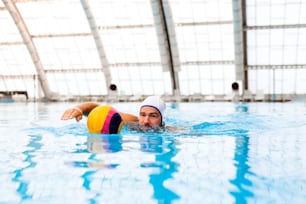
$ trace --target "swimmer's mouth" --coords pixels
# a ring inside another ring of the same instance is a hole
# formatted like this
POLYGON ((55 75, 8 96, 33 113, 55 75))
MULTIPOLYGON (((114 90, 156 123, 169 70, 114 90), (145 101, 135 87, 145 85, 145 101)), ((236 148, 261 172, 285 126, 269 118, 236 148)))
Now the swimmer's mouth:
POLYGON ((140 130, 144 132, 158 132, 162 130, 163 130, 163 128, 159 126, 154 126, 147 125, 140 127, 140 130))

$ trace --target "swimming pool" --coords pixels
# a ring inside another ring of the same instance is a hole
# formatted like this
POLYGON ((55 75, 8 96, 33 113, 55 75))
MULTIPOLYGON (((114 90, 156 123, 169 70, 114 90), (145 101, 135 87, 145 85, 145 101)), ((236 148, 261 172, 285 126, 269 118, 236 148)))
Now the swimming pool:
MULTIPOLYGON (((1 103, 0 150, 0 203, 110 203, 114 204, 143 203, 259 203, 306 203, 306 107, 305 102, 273 103, 248 103, 204 102, 206 103, 191 103, 167 104, 167 124, 186 127, 184 133, 142 133, 132 132, 124 128, 120 135, 92 135, 87 132, 85 119, 78 123, 73 120, 61 121, 60 117, 64 110, 75 105, 71 103, 1 103)), ((137 114, 139 103, 118 103, 113 105, 116 109, 137 114)))

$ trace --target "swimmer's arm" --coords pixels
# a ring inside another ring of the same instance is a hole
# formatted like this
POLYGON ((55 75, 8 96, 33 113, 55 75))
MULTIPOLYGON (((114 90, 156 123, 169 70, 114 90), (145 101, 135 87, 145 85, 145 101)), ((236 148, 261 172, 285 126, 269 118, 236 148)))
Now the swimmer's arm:
POLYGON ((72 108, 67 109, 63 114, 61 118, 62 120, 66 120, 75 118, 77 122, 81 120, 83 115, 88 115, 89 112, 96 107, 100 105, 99 104, 94 102, 87 102, 80 104, 72 108))
POLYGON ((138 117, 132 114, 120 112, 121 113, 119 113, 122 119, 125 124, 133 123, 137 123, 138 121, 138 117))

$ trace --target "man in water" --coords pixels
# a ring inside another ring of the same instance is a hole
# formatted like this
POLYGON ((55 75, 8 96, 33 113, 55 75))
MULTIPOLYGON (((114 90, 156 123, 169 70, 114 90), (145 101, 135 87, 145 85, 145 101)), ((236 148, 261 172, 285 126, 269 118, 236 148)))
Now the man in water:
MULTIPOLYGON (((164 113, 166 108, 166 104, 160 97, 156 96, 149 96, 142 102, 139 111, 139 115, 138 117, 134 115, 127 113, 119 112, 120 115, 124 123, 125 124, 132 129, 136 129, 138 128, 143 131, 148 131, 152 129, 154 130, 163 129, 165 126, 164 119, 164 113)), ((65 120, 76 118, 76 121, 80 121, 84 115, 88 115, 89 112, 100 104, 93 102, 86 102, 66 110, 60 119, 65 120)))

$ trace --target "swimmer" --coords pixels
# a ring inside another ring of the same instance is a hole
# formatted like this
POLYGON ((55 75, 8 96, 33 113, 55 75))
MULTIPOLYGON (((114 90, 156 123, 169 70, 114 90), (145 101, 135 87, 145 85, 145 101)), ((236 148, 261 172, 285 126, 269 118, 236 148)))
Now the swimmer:
MULTIPOLYGON (((166 105, 164 101, 160 97, 156 96, 149 96, 141 103, 139 111, 139 115, 138 117, 132 114, 120 112, 119 113, 121 116, 124 124, 128 127, 133 130, 147 131, 152 130, 162 130, 166 128, 171 130, 174 128, 169 127, 165 127, 165 113, 166 105)), ((66 110, 60 119, 65 120, 76 118, 76 121, 80 121, 84 115, 88 115, 89 112, 100 104, 93 102, 86 102, 66 110)))

